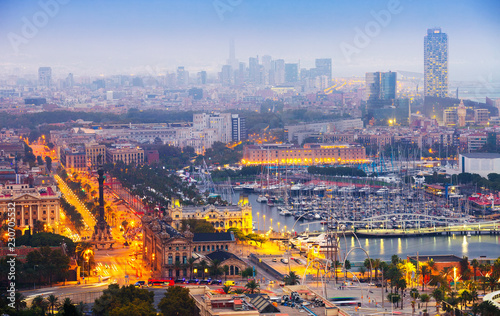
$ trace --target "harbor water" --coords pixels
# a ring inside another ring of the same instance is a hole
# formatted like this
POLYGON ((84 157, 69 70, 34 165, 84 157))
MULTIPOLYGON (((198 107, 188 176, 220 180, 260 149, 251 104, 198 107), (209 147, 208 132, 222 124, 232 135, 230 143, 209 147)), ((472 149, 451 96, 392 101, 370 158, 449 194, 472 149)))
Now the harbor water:
MULTIPOLYGON (((395 254, 403 258, 407 256, 413 256, 418 254, 422 257, 433 255, 455 255, 459 257, 467 256, 470 259, 482 256, 489 258, 498 258, 500 255, 500 235, 473 235, 471 236, 459 235, 444 236, 426 236, 395 238, 359 238, 359 242, 364 249, 369 253, 370 258, 379 258, 383 260, 390 260, 391 256, 395 254)), ((252 208, 254 227, 260 230, 269 230, 271 226, 274 231, 292 231, 292 227, 298 234, 308 231, 321 231, 326 228, 317 221, 296 221, 293 216, 286 216, 280 215, 277 207, 257 202, 257 194, 252 193, 248 195, 252 208)), ((360 246, 355 237, 351 236, 342 237, 340 242, 341 252, 345 254, 349 249, 360 246)), ((363 251, 355 249, 350 254, 348 259, 353 262, 358 261, 363 261, 366 257, 363 251)), ((236 192, 233 196, 233 202, 238 201, 240 192, 236 192)))

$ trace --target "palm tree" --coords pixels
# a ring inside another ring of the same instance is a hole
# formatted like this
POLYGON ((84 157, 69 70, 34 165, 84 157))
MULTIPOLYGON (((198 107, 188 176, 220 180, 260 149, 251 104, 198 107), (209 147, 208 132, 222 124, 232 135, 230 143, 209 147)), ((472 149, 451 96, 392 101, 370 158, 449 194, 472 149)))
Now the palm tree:
POLYGON ((229 294, 230 290, 231 287, 226 285, 225 284, 222 288, 222 290, 225 292, 223 293, 229 294))
POLYGON ((429 268, 431 276, 433 271, 434 272, 436 270, 436 266, 434 261, 435 260, 431 259, 427 261, 426 264, 429 268))
POLYGON ((193 277, 193 270, 194 264, 197 259, 193 257, 189 257, 191 258, 187 259, 187 265, 189 266, 190 276, 191 280, 193 277))
POLYGON ((378 259, 373 260, 372 263, 375 274, 375 278, 378 282, 378 272, 380 267, 381 261, 381 260, 377 258, 378 259))
POLYGON ((208 266, 207 262, 205 261, 207 260, 201 260, 199 264, 200 269, 201 267, 203 279, 205 278, 205 271, 208 266))
POLYGON ((393 265, 397 265, 399 263, 400 259, 396 254, 395 254, 391 256, 391 262, 393 265))
POLYGON ((285 275, 284 279, 285 285, 295 285, 299 283, 299 277, 296 273, 295 271, 290 271, 288 275, 285 275))
POLYGON ((51 294, 47 299, 49 303, 49 305, 51 309, 51 314, 54 315, 54 309, 58 307, 59 306, 58 297, 54 296, 56 295, 51 294))
POLYGON ((425 283, 425 279, 426 275, 430 275, 430 271, 427 265, 422 265, 421 267, 422 283, 422 291, 424 291, 425 283))
POLYGON ((425 303, 425 308, 427 311, 428 303, 430 300, 430 296, 427 294, 421 294, 420 297, 421 302, 424 303, 425 303))
POLYGON ((480 304, 479 305, 479 310, 481 315, 484 316, 495 316, 500 315, 500 309, 490 301, 484 301, 480 304))
POLYGON ((479 266, 480 265, 478 260, 477 259, 473 259, 471 262, 471 264, 473 268, 474 278, 474 282, 476 282, 476 273, 479 266))
POLYGON ((21 293, 17 292, 15 292, 15 304, 14 304, 16 311, 18 311, 26 308, 27 304, 25 300, 25 298, 21 293))
MULTIPOLYGON (((93 263, 93 244, 89 242, 78 242, 76 246, 75 254, 77 255, 77 260, 81 262, 82 264, 83 269, 84 267, 84 263, 86 259, 86 256, 88 256, 88 262, 89 264, 88 271, 90 271, 90 265, 92 261, 93 263)), ((85 273, 85 268, 84 271, 85 273)))
POLYGON ((43 315, 45 315, 45 312, 48 307, 49 304, 41 295, 37 296, 33 299, 31 307, 34 308, 40 308, 42 316, 43 315))
POLYGON ((229 269, 230 270, 228 265, 224 265, 222 268, 222 270, 224 273, 225 282, 227 279, 227 274, 229 273, 229 269))
POLYGON ((362 265, 359 269, 360 275, 361 273, 362 278, 364 278, 364 274, 366 273, 366 268, 363 266, 362 265))
POLYGON ((481 264, 479 267, 479 269, 482 275, 482 278, 481 276, 483 283, 482 281, 483 289, 483 294, 485 294, 486 284, 487 280, 487 276, 486 276, 489 271, 490 273, 491 267, 489 264, 481 264))
POLYGON ((468 302, 472 300, 472 296, 470 292, 466 290, 465 290, 460 294, 461 308, 462 309, 464 305, 467 307, 467 302, 468 302))
POLYGON ((179 260, 175 261, 175 262, 173 267, 176 272, 176 277, 179 277, 180 275, 179 271, 183 268, 183 266, 179 260))
MULTIPOLYGON (((401 290, 401 296, 403 299, 403 293, 407 286, 407 282, 406 282, 405 278, 398 279, 396 287, 401 290)), ((401 303, 401 309, 403 309, 403 305, 404 301, 402 298, 401 303)))
POLYGON ((419 298, 420 296, 419 292, 417 288, 412 288, 410 291, 410 297, 414 298, 413 299, 412 303, 412 307, 413 315, 415 312, 415 300, 419 298))
POLYGON ((439 306, 441 302, 444 298, 444 294, 442 290, 438 288, 435 288, 431 294, 431 295, 436 301, 436 308, 438 314, 439 312, 439 306))
POLYGON ((59 311, 64 313, 64 307, 67 306, 65 307, 72 305, 74 305, 71 299, 69 298, 65 298, 62 304, 60 304, 59 309, 59 311))
POLYGON ((245 286, 245 288, 250 291, 251 294, 254 294, 254 291, 259 289, 260 285, 254 280, 256 279, 251 279, 245 286))
POLYGON ((218 260, 216 259, 212 261, 212 263, 210 267, 210 274, 214 276, 215 276, 215 278, 221 274, 221 270, 220 263, 222 263, 218 260))
POLYGON ((366 271, 368 271, 369 277, 371 280, 372 272, 372 268, 371 270, 372 265, 372 261, 370 259, 366 258, 364 262, 364 266, 366 269, 366 271))

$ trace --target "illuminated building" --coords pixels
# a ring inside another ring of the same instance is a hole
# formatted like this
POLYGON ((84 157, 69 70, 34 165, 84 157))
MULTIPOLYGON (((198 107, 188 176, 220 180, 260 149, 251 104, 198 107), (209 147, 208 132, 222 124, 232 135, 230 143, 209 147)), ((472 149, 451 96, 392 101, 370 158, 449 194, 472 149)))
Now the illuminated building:
POLYGON ((446 109, 445 111, 444 109, 443 120, 443 125, 446 126, 452 126, 456 125, 458 120, 457 111, 454 109, 446 109))
POLYGON ((105 162, 106 156, 106 146, 104 145, 100 145, 96 143, 91 143, 89 144, 85 144, 85 150, 87 162, 91 164, 91 166, 96 166, 105 162))
POLYGON ((471 151, 475 151, 480 149, 486 144, 487 140, 487 134, 485 133, 475 133, 464 136, 466 138, 467 142, 467 148, 469 152, 471 151))
POLYGON ((170 210, 170 214, 173 220, 173 226, 179 229, 183 219, 204 219, 213 225, 217 231, 224 231, 230 228, 237 228, 246 234, 252 233, 252 209, 247 197, 241 196, 238 205, 224 206, 220 206, 210 205, 201 207, 187 206, 181 206, 178 202, 174 202, 170 210))
POLYGON ((305 144, 303 148, 288 144, 265 144, 261 145, 252 145, 244 147, 242 164, 248 165, 269 164, 294 165, 313 165, 336 164, 352 164, 365 162, 366 156, 365 148, 360 145, 324 144, 305 144))
POLYGON ((60 221, 60 200, 61 194, 56 189, 56 187, 42 187, 30 188, 28 184, 7 184, 0 192, 0 211, 3 215, 12 206, 10 203, 15 203, 15 224, 17 229, 24 230, 34 226, 36 221, 44 222, 48 226, 49 232, 51 227, 57 232, 60 221))
POLYGON ((489 112, 487 109, 483 109, 479 108, 480 109, 474 109, 475 119, 475 123, 478 125, 485 125, 488 123, 489 119, 489 112))
POLYGON ((87 164, 85 149, 82 145, 69 148, 61 148, 60 153, 60 160, 67 170, 71 172, 82 172, 88 169, 87 164))
POLYGON ((140 148, 132 148, 125 148, 107 149, 107 161, 111 163, 115 163, 121 161, 127 164, 140 164, 144 163, 144 150, 140 148))
POLYGON ((462 99, 457 109, 457 113, 458 125, 459 127, 463 127, 465 126, 466 112, 466 108, 463 102, 463 100, 462 99))
POLYGON ((427 29, 427 36, 424 37, 424 84, 425 96, 443 97, 447 97, 448 91, 448 39, 446 33, 442 33, 440 28, 427 29))
MULTIPOLYGON (((236 241, 233 232, 205 233, 192 233, 189 229, 181 233, 172 226, 173 222, 172 218, 168 216, 161 219, 148 216, 142 216, 143 238, 143 259, 145 263, 151 267, 153 277, 170 278, 187 278, 192 275, 187 266, 188 260, 192 257, 199 260, 205 260, 209 263, 214 260, 219 260, 223 265, 227 264, 230 268, 229 275, 236 275, 247 266, 244 262, 232 255, 236 250, 236 241)), ((199 269, 201 271, 193 271, 193 275, 201 276, 205 273, 199 269)))

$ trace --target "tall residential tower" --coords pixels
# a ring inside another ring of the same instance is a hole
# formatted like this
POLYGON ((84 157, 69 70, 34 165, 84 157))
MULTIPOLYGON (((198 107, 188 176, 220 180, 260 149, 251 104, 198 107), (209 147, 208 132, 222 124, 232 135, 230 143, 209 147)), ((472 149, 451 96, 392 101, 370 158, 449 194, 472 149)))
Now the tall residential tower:
POLYGON ((427 36, 424 37, 424 76, 425 96, 442 97, 447 97, 448 93, 448 38, 446 33, 441 32, 440 28, 427 29, 427 36))

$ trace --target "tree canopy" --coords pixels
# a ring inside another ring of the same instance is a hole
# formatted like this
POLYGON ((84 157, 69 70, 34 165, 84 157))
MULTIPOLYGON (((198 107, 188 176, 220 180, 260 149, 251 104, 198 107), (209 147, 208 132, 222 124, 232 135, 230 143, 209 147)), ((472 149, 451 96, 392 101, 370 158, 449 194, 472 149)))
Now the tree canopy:
POLYGON ((196 315, 198 310, 195 304, 194 299, 189 296, 189 289, 183 287, 175 286, 171 286, 173 287, 168 287, 164 297, 163 297, 158 305, 158 307, 162 314, 166 316, 187 316, 196 315))

